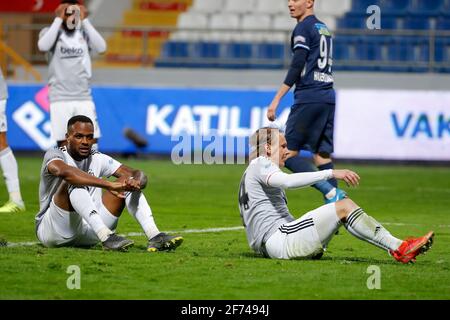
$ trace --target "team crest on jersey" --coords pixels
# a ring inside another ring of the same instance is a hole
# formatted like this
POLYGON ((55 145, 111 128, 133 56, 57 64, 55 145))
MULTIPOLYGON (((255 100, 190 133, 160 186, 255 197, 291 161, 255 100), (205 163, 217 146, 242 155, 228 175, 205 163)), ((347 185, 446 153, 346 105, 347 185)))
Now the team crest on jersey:
POLYGON ((326 25, 321 23, 316 23, 315 26, 319 33, 319 34, 327 36, 331 36, 331 34, 326 25))

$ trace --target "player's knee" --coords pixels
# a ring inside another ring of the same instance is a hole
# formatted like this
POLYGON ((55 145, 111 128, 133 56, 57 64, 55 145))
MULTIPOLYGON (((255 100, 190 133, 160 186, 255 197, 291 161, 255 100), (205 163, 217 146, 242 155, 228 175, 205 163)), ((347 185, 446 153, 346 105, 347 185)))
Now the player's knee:
POLYGON ((338 215, 338 217, 342 220, 347 218, 349 214, 358 208, 357 204, 354 202, 349 198, 344 199, 336 202, 336 211, 338 215))

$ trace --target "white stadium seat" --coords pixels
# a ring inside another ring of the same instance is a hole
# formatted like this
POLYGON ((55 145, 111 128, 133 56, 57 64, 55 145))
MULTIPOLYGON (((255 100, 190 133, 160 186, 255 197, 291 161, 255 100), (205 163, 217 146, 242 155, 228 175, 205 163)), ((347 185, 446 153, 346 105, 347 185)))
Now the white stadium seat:
POLYGON ((207 13, 211 14, 212 13, 220 12, 223 6, 222 1, 212 0, 194 0, 194 1, 190 10, 191 11, 207 13))
POLYGON ((297 21, 288 15, 283 14, 279 14, 274 17, 272 23, 272 29, 279 31, 293 31, 297 23, 297 21))
POLYGON ((224 31, 219 31, 220 29, 237 30, 240 28, 240 18, 238 14, 230 13, 221 13, 212 15, 210 19, 208 29, 211 31, 205 36, 204 40, 215 41, 229 41, 237 39, 237 32, 228 31, 222 32, 224 31))
POLYGON ((273 32, 267 36, 270 41, 286 43, 290 38, 290 36, 297 23, 295 19, 290 18, 290 16, 285 14, 277 14, 273 19, 271 28, 273 32))
MULTIPOLYGON (((225 5, 223 9, 224 12, 230 13, 234 13, 243 14, 248 13, 254 10, 254 0, 226 0, 225 5)), ((210 1, 215 1, 219 2, 216 0, 212 0, 210 1)))
POLYGON ((316 15, 320 16, 321 14, 332 15, 336 17, 341 16, 346 12, 350 10, 351 8, 351 0, 317 0, 315 4, 315 11, 316 15))
POLYGON ((241 41, 250 42, 258 42, 262 41, 267 38, 267 34, 271 27, 271 16, 267 14, 256 14, 254 15, 247 15, 242 18, 241 26, 243 30, 240 39, 241 41), (256 30, 262 30, 267 32, 253 32, 256 30))
POLYGON ((284 13, 287 17, 289 17, 289 13, 287 1, 285 0, 256 0, 254 10, 258 13, 265 13, 275 15, 280 13, 284 13))
POLYGON ((208 24, 208 18, 207 14, 202 13, 198 12, 185 12, 179 16, 177 26, 179 30, 171 34, 171 40, 197 41, 206 33, 199 31, 187 31, 182 29, 202 29, 207 30, 208 24))

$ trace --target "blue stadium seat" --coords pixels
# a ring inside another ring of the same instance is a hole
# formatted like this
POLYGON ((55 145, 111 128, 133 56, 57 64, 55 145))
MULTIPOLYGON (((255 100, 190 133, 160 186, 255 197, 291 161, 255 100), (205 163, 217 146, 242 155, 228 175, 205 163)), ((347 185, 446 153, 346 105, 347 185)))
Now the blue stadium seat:
POLYGON ((364 14, 365 14, 368 7, 372 5, 379 5, 382 0, 353 0, 352 3, 352 7, 351 12, 355 13, 364 14))
POLYGON ((427 16, 409 16, 405 18, 403 27, 404 29, 413 30, 426 30, 433 29, 430 18, 427 16))
POLYGON ((197 57, 204 58, 219 58, 221 54, 221 43, 217 42, 199 42, 195 44, 195 54, 197 57))
POLYGON ((441 9, 440 15, 445 17, 450 18, 450 0, 444 0, 444 3, 441 9))
POLYGON ((338 29, 361 29, 366 28, 366 21, 367 17, 364 15, 359 15, 347 13, 346 15, 338 19, 337 26, 338 29))
POLYGON ((446 17, 442 16, 438 18, 436 22, 436 29, 439 30, 450 30, 450 16, 448 17, 446 17))
POLYGON ((168 58, 187 58, 189 55, 189 44, 188 42, 180 41, 170 41, 166 43, 165 44, 163 48, 162 55, 162 56, 168 58))
POLYGON ((257 44, 256 54, 256 58, 263 59, 269 59, 280 60, 284 59, 285 55, 285 45, 281 43, 259 43, 261 44, 257 44))
POLYGON ((383 59, 382 52, 383 46, 386 41, 387 37, 383 36, 377 36, 379 35, 375 36, 370 36, 364 37, 364 41, 362 45, 362 50, 364 53, 364 60, 369 60, 371 61, 376 60, 378 61, 383 59))
POLYGON ((382 15, 381 20, 381 28, 383 29, 394 30, 398 29, 398 20, 396 16, 394 16, 382 15))
POLYGON ((230 43, 226 45, 226 51, 225 56, 226 58, 235 59, 248 59, 252 57, 252 52, 253 44, 251 43, 230 43))
POLYGON ((435 56, 435 61, 438 62, 446 62, 450 63, 450 39, 444 37, 440 37, 436 39, 435 56))
POLYGON ((406 14, 410 4, 410 0, 380 0, 378 5, 380 6, 383 17, 386 15, 404 15, 406 14))
POLYGON ((361 37, 357 36, 349 36, 339 35, 334 38, 333 45, 333 59, 342 61, 351 60, 361 60, 361 59, 365 60, 365 54, 362 50, 361 44, 363 43, 361 37))
POLYGON ((407 62, 411 64, 410 66, 400 67, 402 69, 397 71, 403 71, 422 72, 427 71, 428 67, 426 65, 429 60, 429 43, 428 38, 424 37, 395 37, 390 40, 388 47, 388 61, 407 62))
POLYGON ((409 8, 409 12, 414 15, 427 16, 438 15, 440 12, 444 4, 444 0, 413 0, 415 1, 411 1, 411 4, 409 8))
POLYGON ((438 72, 450 72, 450 39, 445 37, 440 37, 436 39, 435 56, 435 62, 439 64, 446 64, 446 66, 438 66, 437 69, 438 72))

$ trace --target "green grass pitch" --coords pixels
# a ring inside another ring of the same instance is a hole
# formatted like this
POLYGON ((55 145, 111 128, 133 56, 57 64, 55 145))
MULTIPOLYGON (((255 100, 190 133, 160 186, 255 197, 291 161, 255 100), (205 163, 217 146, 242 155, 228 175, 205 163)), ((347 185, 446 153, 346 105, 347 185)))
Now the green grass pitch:
MULTIPOLYGON (((396 262, 386 253, 371 245, 354 238, 343 229, 333 238, 326 253, 321 260, 276 261, 260 257, 249 250, 243 229, 217 232, 191 232, 190 230, 236 227, 241 225, 237 203, 238 185, 245 166, 235 165, 189 165, 175 166, 169 161, 123 161, 129 165, 142 169, 151 177, 146 192, 158 226, 164 231, 175 230, 185 237, 185 243, 174 252, 150 253, 145 252, 146 241, 143 236, 133 236, 136 245, 127 253, 105 252, 98 246, 91 249, 78 249, 70 248, 48 249, 35 244, 0 248, 0 299, 250 299, 450 299, 450 172, 449 168, 345 165, 359 173, 362 179, 360 187, 347 190, 351 198, 389 229, 396 237, 419 236, 432 229, 436 233, 434 247, 425 255, 419 256, 415 265, 403 265, 396 262), (66 285, 68 277, 67 268, 72 265, 79 266, 81 273, 81 290, 69 290, 66 285), (381 274, 381 289, 368 290, 367 283, 369 277, 368 266, 379 266, 381 274)), ((38 209, 38 188, 41 159, 18 157, 22 190, 27 207, 26 213, 0 215, 0 236, 13 244, 35 242, 34 227, 34 216, 38 209)), ((311 188, 288 191, 289 208, 296 217, 323 204, 319 193, 311 188)), ((139 225, 125 212, 119 222, 118 233, 141 232, 139 225)), ((7 194, 3 179, 0 179, 0 201, 7 201, 7 194)))

